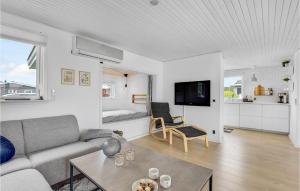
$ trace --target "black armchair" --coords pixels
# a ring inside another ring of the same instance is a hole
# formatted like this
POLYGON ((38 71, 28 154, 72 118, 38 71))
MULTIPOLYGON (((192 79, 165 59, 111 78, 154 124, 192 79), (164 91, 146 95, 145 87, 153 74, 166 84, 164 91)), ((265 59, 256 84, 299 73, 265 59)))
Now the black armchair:
POLYGON ((174 116, 172 117, 170 113, 169 105, 168 103, 152 102, 151 105, 151 112, 150 131, 149 129, 150 134, 155 136, 154 134, 160 131, 164 132, 163 133, 163 139, 166 139, 167 137, 167 133, 169 128, 180 127, 184 125, 184 120, 183 116, 174 116), (175 122, 176 118, 177 120, 179 117, 180 121, 179 122, 175 122))
POLYGON ((167 134, 169 131, 169 144, 173 144, 173 135, 175 135, 182 138, 183 139, 184 149, 185 152, 188 152, 188 148, 187 144, 189 140, 198 139, 204 136, 205 146, 208 147, 208 140, 207 133, 205 130, 195 126, 186 126, 185 124, 184 117, 182 116, 173 116, 173 118, 170 114, 169 104, 167 103, 152 102, 151 105, 151 115, 149 131, 150 135, 151 135, 155 138, 161 140, 167 140, 167 134), (163 134, 163 138, 156 136, 156 133, 161 132, 161 130, 163 134), (181 120, 178 122, 174 122, 176 121, 174 120, 179 118, 181 120))

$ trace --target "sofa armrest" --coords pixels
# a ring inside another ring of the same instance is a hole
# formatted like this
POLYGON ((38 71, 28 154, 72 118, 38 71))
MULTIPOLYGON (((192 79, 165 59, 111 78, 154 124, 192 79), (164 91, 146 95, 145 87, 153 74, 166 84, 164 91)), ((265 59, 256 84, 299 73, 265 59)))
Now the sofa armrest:
POLYGON ((113 131, 109 129, 90 129, 83 131, 80 135, 80 140, 82 141, 86 141, 97 138, 108 138, 113 136, 113 131))

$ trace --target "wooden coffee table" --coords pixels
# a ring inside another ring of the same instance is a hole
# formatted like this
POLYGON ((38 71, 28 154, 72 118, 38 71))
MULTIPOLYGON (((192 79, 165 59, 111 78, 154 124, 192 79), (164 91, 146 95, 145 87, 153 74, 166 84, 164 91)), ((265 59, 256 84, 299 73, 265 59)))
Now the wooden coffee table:
MULTIPOLYGON (((107 158, 102 151, 92 153, 76 158, 70 160, 70 190, 73 191, 73 170, 76 169, 97 186, 100 190, 107 191, 131 191, 132 182, 141 178, 148 178, 148 168, 155 167, 160 170, 160 175, 167 174, 172 177, 172 187, 166 190, 170 191, 181 191, 185 190, 194 191, 212 191, 212 170, 210 169, 199 166, 174 158, 169 157, 139 146, 131 145, 135 151, 135 161, 127 161, 125 165, 121 167, 116 167, 113 158, 107 158)), ((164 190, 163 188, 159 186, 159 191, 164 190)))

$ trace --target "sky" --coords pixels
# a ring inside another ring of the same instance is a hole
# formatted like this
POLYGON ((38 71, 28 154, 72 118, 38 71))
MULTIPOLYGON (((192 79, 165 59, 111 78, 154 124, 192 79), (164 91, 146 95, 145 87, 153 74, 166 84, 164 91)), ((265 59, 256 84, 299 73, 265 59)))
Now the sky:
POLYGON ((30 52, 33 47, 33 45, 25 43, 4 39, 0 39, 0 81, 4 81, 5 80, 9 82, 10 81, 21 82, 19 83, 35 86, 36 84, 36 71, 34 70, 30 70, 27 65, 27 58, 30 53, 30 52))
POLYGON ((241 80, 241 77, 239 76, 235 76, 237 77, 225 77, 224 80, 224 87, 229 87, 235 83, 236 81, 241 80))

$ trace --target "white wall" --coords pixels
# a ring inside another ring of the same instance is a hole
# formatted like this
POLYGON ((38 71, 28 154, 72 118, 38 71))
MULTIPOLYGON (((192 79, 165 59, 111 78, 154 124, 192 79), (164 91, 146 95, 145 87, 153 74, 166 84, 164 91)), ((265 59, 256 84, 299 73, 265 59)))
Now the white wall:
POLYGON ((184 114, 188 124, 193 124, 205 129, 208 130, 209 140, 213 141, 218 142, 222 141, 223 130, 223 114, 222 110, 223 102, 223 70, 222 53, 215 53, 213 54, 208 54, 174 61, 166 62, 164 66, 164 100, 169 102, 172 114, 177 115, 182 115, 184 114), (202 80, 211 80, 211 106, 210 107, 188 106, 174 106, 174 82, 195 81, 200 81, 202 80), (212 130, 216 130, 216 134, 212 134, 212 130))
POLYGON ((127 99, 127 102, 129 102, 129 108, 130 108, 137 111, 145 112, 147 111, 146 104, 136 104, 132 103, 132 95, 135 94, 147 94, 148 88, 148 76, 144 74, 136 74, 138 75, 129 76, 128 79, 128 93, 129 95, 127 99))
POLYGON ((290 120, 290 132, 289 136, 291 140, 296 147, 300 147, 300 107, 299 103, 300 89, 300 50, 299 50, 295 53, 293 61, 294 69, 294 75, 292 75, 292 80, 294 83, 294 91, 292 91, 292 87, 290 87, 290 103, 291 107, 290 120))
MULTIPOLYGON (((48 40, 46 51, 46 68, 47 94, 49 95, 52 89, 56 89, 56 96, 47 101, 39 102, 7 103, 1 103, 1 120, 9 120, 57 115, 66 114, 74 114, 77 118, 81 129, 92 128, 98 128, 102 123, 100 115, 101 102, 100 89, 102 82, 102 66, 97 61, 72 55, 71 56, 72 34, 38 23, 9 14, 1 12, 1 23, 14 27, 38 33, 40 32, 47 36, 48 40), (60 73, 62 67, 76 69, 76 80, 74 86, 61 85, 60 73), (91 87, 82 87, 78 85, 78 70, 91 72, 91 87)), ((124 61, 116 67, 138 71, 155 75, 158 84, 155 90, 154 99, 161 99, 162 95, 162 90, 163 68, 162 63, 148 58, 124 51, 124 61)), ((109 66, 110 64, 103 64, 109 66)))
MULTIPOLYGON (((115 89, 115 96, 112 98, 102 98, 102 109, 103 111, 110 110, 119 109, 123 109, 128 108, 128 104, 129 106, 127 99, 129 95, 127 90, 125 87, 125 82, 124 77, 120 76, 115 76, 103 74, 103 83, 109 83, 113 85, 115 89)), ((102 85, 101 83, 100 86, 102 85)))
POLYGON ((105 63, 104 66, 111 67, 116 69, 131 70, 137 72, 153 75, 154 79, 153 80, 153 89, 153 99, 156 100, 162 100, 163 96, 163 78, 164 70, 163 63, 146 57, 135 54, 130 52, 124 51, 124 58, 121 64, 115 64, 105 63))
POLYGON ((288 83, 283 81, 282 79, 288 74, 288 68, 284 68, 280 66, 275 66, 277 67, 265 67, 257 68, 254 70, 250 69, 232 70, 227 70, 223 73, 225 77, 236 76, 241 76, 243 79, 243 86, 242 90, 243 92, 243 96, 253 96, 254 89, 256 85, 260 84, 266 88, 272 88, 273 90, 273 96, 256 96, 257 101, 270 102, 277 102, 278 100, 278 92, 282 92, 288 88, 288 83), (254 73, 258 80, 258 82, 254 84, 254 83, 250 81, 253 74, 254 73))
POLYGON ((68 33, 18 17, 12 16, 13 15, 2 14, 2 23, 34 32, 40 32, 47 36, 48 39, 46 48, 45 61, 47 88, 48 97, 52 89, 56 89, 56 96, 51 98, 51 100, 39 102, 7 103, 1 103, 1 120, 10 120, 28 118, 59 115, 66 114, 74 114, 77 118, 81 128, 94 128, 99 126, 99 110, 100 104, 99 93, 99 75, 100 65, 95 61, 71 55, 72 35, 68 33), (68 68, 76 70, 75 81, 75 85, 61 85, 61 68, 68 68), (78 70, 91 72, 91 87, 78 86, 78 70))
POLYGON ((133 104, 132 101, 132 94, 147 94, 148 84, 148 76, 145 74, 139 73, 137 74, 129 75, 127 79, 127 89, 125 86, 125 80, 124 76, 116 76, 104 74, 103 77, 103 82, 110 83, 114 85, 115 87, 115 97, 113 98, 103 98, 102 101, 102 107, 103 111, 107 110, 124 109, 130 109, 138 111, 142 111, 145 112, 146 110, 146 105, 144 104, 133 104))

